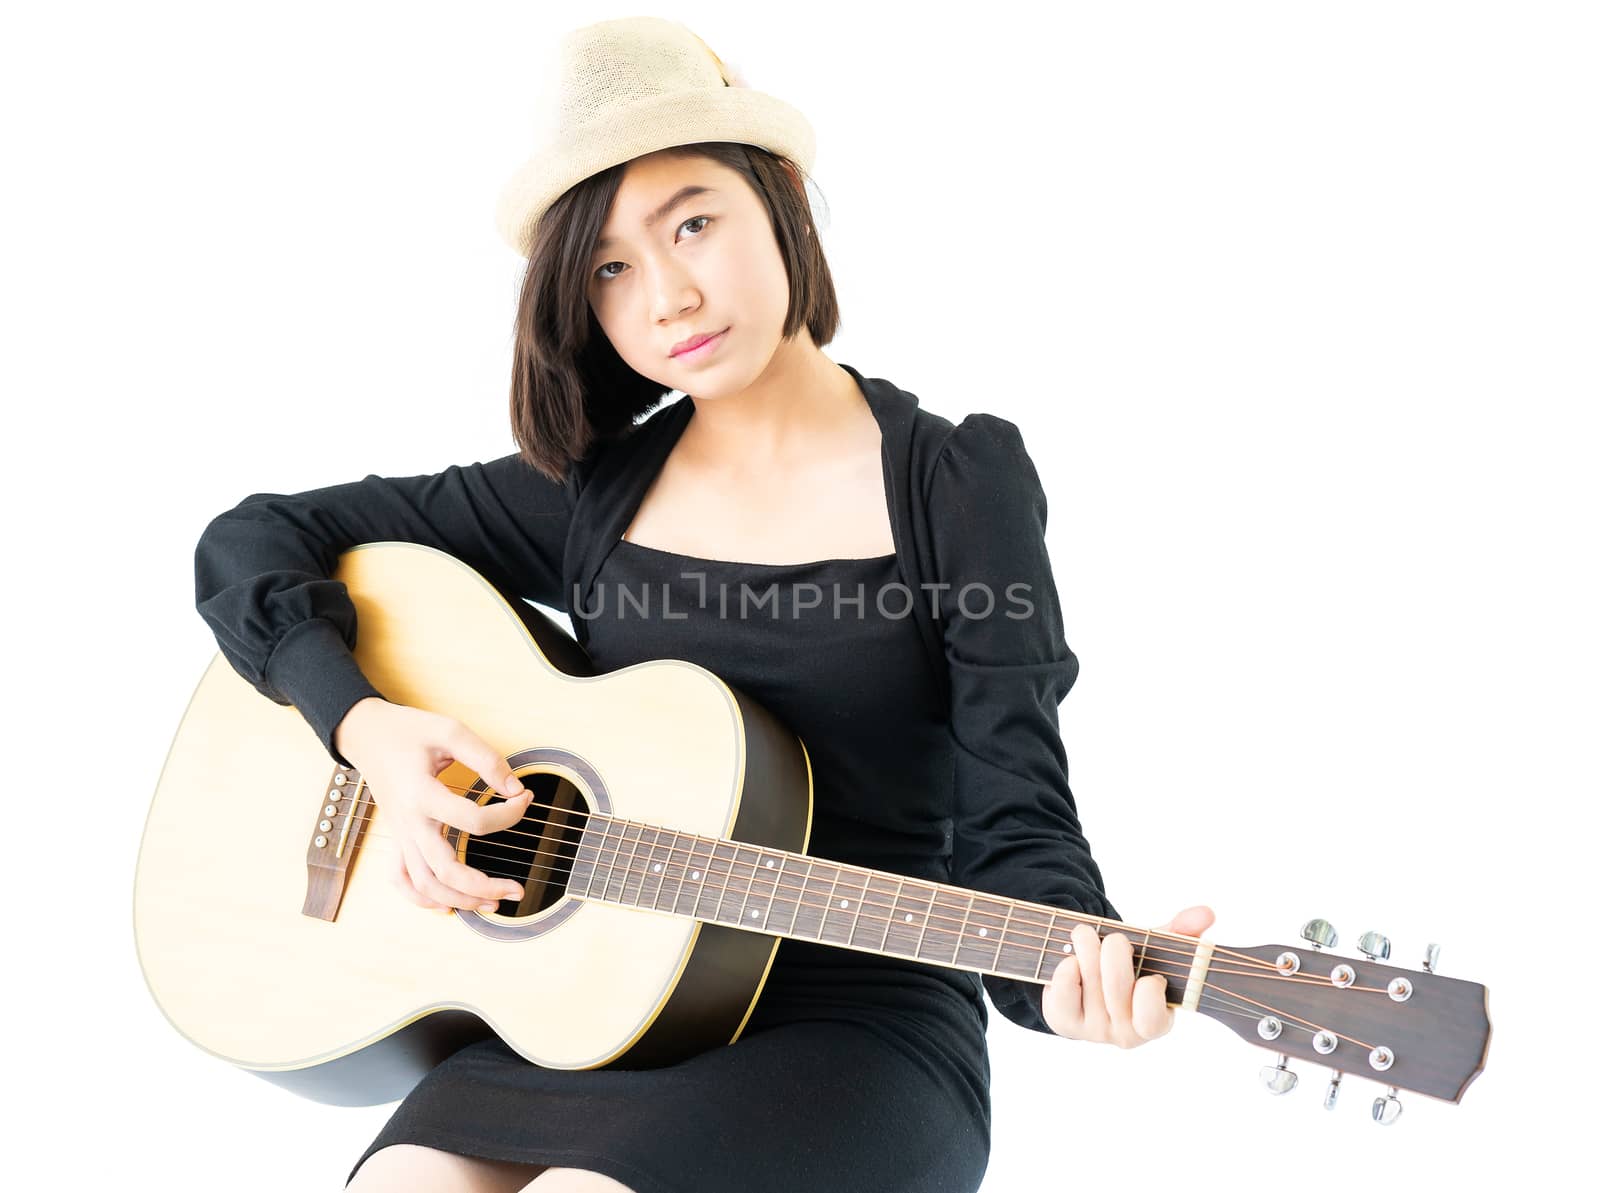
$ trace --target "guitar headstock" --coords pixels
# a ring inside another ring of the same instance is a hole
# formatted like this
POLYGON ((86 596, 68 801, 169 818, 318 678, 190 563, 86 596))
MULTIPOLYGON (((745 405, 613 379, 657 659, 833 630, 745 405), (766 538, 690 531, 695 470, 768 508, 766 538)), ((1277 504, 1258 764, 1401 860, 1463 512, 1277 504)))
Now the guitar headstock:
POLYGON ((1232 1029, 1245 1041, 1279 1054, 1277 1064, 1261 1069, 1262 1080, 1273 1093, 1287 1093, 1298 1082, 1287 1061, 1294 1056, 1335 1070, 1323 1104, 1332 1109, 1343 1074, 1367 1077, 1392 1088, 1373 1103, 1373 1118, 1386 1125, 1398 1117, 1400 1088, 1456 1103, 1484 1066, 1491 1031, 1485 985, 1435 974, 1438 947, 1430 944, 1421 972, 1388 965, 1389 941, 1378 933, 1366 933, 1358 944, 1362 955, 1352 959, 1323 951, 1322 946, 1337 944, 1337 934, 1325 920, 1310 920, 1302 930, 1301 945, 1215 946, 1197 1009, 1232 1029))

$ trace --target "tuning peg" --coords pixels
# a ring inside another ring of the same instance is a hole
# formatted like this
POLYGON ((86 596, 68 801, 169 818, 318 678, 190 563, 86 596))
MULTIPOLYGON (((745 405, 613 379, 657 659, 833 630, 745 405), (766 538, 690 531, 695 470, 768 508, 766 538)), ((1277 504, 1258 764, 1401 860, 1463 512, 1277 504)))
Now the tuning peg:
POLYGON ((1314 948, 1319 949, 1325 946, 1331 948, 1337 945, 1338 937, 1333 925, 1324 919, 1317 918, 1307 921, 1303 926, 1300 933, 1303 938, 1311 942, 1314 948))
POLYGON ((1377 960, 1387 959, 1390 952, 1390 942, 1388 937, 1374 931, 1370 931, 1363 934, 1358 942, 1358 949, 1370 959, 1377 960))
POLYGON ((1402 1111, 1402 1106, 1397 1096, 1398 1087, 1390 1086, 1387 1095, 1375 1098, 1372 1108, 1372 1117, 1381 1125, 1390 1125, 1399 1117, 1402 1111))
POLYGON ((1332 1110, 1335 1106, 1337 1099, 1341 1080, 1343 1075, 1341 1071, 1334 1071, 1328 1087, 1325 1093, 1323 1104, 1325 1109, 1332 1110))
POLYGON ((1436 943, 1429 943, 1426 948, 1423 964, 1425 970, 1430 973, 1434 973, 1438 958, 1440 950, 1440 946, 1436 943))
POLYGON ((1280 1095, 1288 1092, 1295 1088, 1298 1080, 1297 1075, 1287 1068, 1288 1054, 1279 1054, 1277 1064, 1273 1066, 1263 1066, 1259 1072, 1259 1077, 1271 1092, 1280 1095))

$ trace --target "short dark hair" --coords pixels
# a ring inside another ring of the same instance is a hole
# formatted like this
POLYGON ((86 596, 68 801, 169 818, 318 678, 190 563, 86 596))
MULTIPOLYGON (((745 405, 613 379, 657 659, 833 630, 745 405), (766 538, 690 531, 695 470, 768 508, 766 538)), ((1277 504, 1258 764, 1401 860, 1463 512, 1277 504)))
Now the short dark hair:
MULTIPOLYGON (((624 437, 671 389, 634 371, 618 355, 589 307, 587 266, 628 164, 624 162, 587 178, 562 194, 536 223, 515 317, 510 409, 514 440, 523 459, 553 480, 563 480, 570 467, 604 442, 624 437)), ((802 171, 791 160, 760 147, 731 142, 703 142, 659 151, 677 157, 702 157, 737 171, 766 205, 789 282, 789 306, 782 337, 793 337, 803 325, 819 348, 832 341, 840 321, 836 291, 815 229, 802 171)))

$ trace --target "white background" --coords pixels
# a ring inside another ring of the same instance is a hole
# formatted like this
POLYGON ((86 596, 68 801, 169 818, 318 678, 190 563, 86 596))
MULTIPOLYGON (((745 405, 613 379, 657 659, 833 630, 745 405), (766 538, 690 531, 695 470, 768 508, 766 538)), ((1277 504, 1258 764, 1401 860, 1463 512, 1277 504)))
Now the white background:
MULTIPOLYGON (((1269 1056, 1203 1016, 1131 1053, 1024 1031, 993 1015, 994 1140, 986 1191, 1145 1186, 1197 1178, 1330 1189, 1377 1176, 1396 1188, 1502 1181, 1575 1162, 1593 1062, 1591 857, 1596 781, 1597 230, 1595 25, 1588 5, 1452 3, 906 6, 697 4, 652 9, 688 24, 757 87, 794 102, 816 126, 824 237, 845 315, 829 356, 904 387, 947 418, 987 410, 1018 422, 1050 495, 1049 543, 1082 676, 1061 713, 1075 795, 1114 899, 1129 923, 1153 926, 1194 901, 1212 905, 1221 944, 1293 943, 1308 916, 1333 919, 1347 954, 1363 929, 1386 931, 1403 966, 1440 941, 1442 973, 1488 984, 1495 1031, 1486 1069, 1458 1106, 1411 1095, 1392 1129, 1370 1122, 1375 1083, 1349 1076, 1337 1111, 1322 1110, 1323 1070, 1301 1064, 1301 1088, 1279 1100, 1256 1082, 1269 1056)), ((249 493, 440 469, 513 451, 505 409, 519 260, 493 233, 493 199, 526 150, 537 57, 561 29, 635 8, 526 4, 49 5, 7 16, 0 44, 5 172, 3 236, 11 791, 10 1090, 24 1098, 10 1164, 44 1163, 57 1186, 334 1190, 391 1110, 322 1108, 200 1052, 169 1027, 142 984, 129 908, 139 836, 172 733, 215 643, 193 609, 192 548, 205 522, 249 493)))

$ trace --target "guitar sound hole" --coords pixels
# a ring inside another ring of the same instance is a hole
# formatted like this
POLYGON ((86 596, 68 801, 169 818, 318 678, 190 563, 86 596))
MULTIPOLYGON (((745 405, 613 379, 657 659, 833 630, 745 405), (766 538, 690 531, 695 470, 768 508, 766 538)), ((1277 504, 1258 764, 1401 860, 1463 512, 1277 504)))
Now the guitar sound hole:
MULTIPOLYGON (((535 916, 563 898, 589 812, 581 790, 561 775, 541 772, 519 775, 523 784, 535 794, 521 822, 503 830, 480 837, 468 837, 464 863, 494 878, 508 878, 522 885, 526 895, 521 901, 501 900, 496 913, 508 916, 535 916)), ((485 806, 503 803, 503 798, 495 794, 485 806)))

